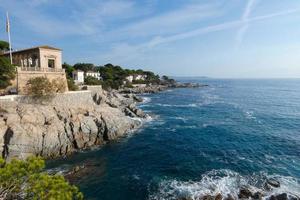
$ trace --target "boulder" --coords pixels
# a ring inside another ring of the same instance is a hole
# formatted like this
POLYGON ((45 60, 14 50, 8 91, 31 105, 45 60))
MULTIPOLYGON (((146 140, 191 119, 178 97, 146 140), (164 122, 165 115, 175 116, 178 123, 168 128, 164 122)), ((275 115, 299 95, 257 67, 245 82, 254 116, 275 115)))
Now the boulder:
POLYGON ((224 198, 224 200, 235 200, 236 199, 233 195, 229 194, 228 193, 227 197, 224 198))
POLYGON ((215 200, 222 200, 223 197, 222 194, 218 193, 215 197, 215 200))
POLYGON ((273 195, 268 199, 271 200, 288 200, 288 196, 287 193, 283 193, 281 194, 273 195))
POLYGON ((280 182, 274 178, 270 178, 269 180, 268 178, 266 183, 271 186, 276 188, 280 187, 280 182))
POLYGON ((244 199, 243 198, 247 199, 253 196, 253 194, 251 190, 248 186, 242 186, 240 189, 238 196, 240 199, 244 199))

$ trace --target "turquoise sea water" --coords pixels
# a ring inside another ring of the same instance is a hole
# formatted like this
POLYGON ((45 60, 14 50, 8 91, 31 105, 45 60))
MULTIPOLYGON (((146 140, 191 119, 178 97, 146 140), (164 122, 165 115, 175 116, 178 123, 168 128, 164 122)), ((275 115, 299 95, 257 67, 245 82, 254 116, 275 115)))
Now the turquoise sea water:
POLYGON ((185 81, 207 83, 209 87, 193 89, 178 89, 170 90, 157 94, 145 95, 146 103, 139 105, 146 111, 154 115, 153 120, 136 133, 109 144, 97 150, 75 154, 69 158, 49 162, 50 168, 69 169, 76 165, 85 164, 89 166, 80 177, 74 178, 73 182, 80 187, 87 199, 101 199, 105 200, 122 199, 175 199, 181 196, 195 196, 208 193, 215 194, 220 192, 224 194, 228 193, 237 194, 239 185, 248 184, 259 188, 267 177, 276 177, 281 183, 280 189, 271 192, 289 192, 300 195, 300 79, 274 80, 238 80, 196 79, 185 81))

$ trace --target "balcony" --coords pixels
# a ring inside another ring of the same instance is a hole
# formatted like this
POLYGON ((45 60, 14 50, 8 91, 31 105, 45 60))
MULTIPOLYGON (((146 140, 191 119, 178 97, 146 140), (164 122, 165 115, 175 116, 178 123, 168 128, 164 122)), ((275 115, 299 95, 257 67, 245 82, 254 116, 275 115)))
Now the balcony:
POLYGON ((64 73, 65 71, 65 69, 51 68, 47 68, 31 67, 18 67, 18 72, 47 72, 45 73, 50 72, 55 72, 64 73))

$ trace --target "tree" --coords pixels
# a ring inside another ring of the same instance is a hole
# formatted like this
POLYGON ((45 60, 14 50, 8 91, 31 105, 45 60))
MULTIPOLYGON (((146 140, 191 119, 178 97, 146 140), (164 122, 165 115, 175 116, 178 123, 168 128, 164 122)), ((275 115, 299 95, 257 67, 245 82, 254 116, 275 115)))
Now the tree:
POLYGON ((72 78, 68 78, 67 81, 69 91, 77 91, 79 89, 77 85, 75 85, 74 80, 72 78))
POLYGON ((3 51, 8 51, 9 49, 9 43, 5 41, 0 40, 0 52, 3 51))
POLYGON ((30 157, 23 161, 14 159, 10 162, 5 162, 4 159, 0 158, 0 199, 24 199, 47 200, 53 199, 58 200, 79 200, 83 199, 83 195, 79 191, 77 187, 71 185, 65 180, 63 176, 59 175, 50 175, 43 171, 45 166, 45 162, 39 157, 30 157))
POLYGON ((4 89, 10 85, 11 85, 11 79, 12 81, 15 77, 16 72, 16 68, 12 65, 11 64, 8 58, 4 57, 0 57, 0 89, 4 89))
POLYGON ((76 69, 71 65, 70 65, 65 62, 62 64, 62 68, 64 68, 66 72, 66 74, 68 78, 72 78, 72 72, 76 69))
POLYGON ((77 70, 81 70, 85 72, 90 71, 94 71, 95 69, 95 68, 94 64, 90 63, 76 63, 73 67, 77 70))
POLYGON ((100 85, 101 83, 101 81, 96 78, 91 76, 89 76, 85 77, 85 81, 84 79, 85 84, 90 85, 100 85))

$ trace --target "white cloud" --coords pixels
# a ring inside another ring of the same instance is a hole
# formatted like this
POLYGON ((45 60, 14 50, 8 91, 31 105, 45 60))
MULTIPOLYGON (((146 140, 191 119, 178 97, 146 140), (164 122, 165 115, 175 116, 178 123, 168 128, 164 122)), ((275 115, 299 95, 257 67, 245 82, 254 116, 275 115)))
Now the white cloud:
POLYGON ((133 37, 140 36, 148 36, 168 34, 172 34, 175 32, 181 31, 187 29, 192 25, 198 24, 202 22, 206 19, 219 16, 222 14, 222 10, 218 8, 216 4, 205 4, 193 3, 188 5, 187 5, 172 11, 147 18, 131 24, 122 28, 116 31, 133 37))
POLYGON ((111 60, 117 60, 123 62, 131 59, 138 58, 142 57, 144 53, 158 45, 167 43, 171 43, 177 41, 186 39, 204 34, 226 30, 234 28, 241 26, 243 27, 248 24, 269 19, 273 18, 292 14, 300 12, 300 9, 292 9, 283 11, 269 14, 255 17, 237 20, 235 21, 225 22, 220 24, 208 26, 181 33, 168 36, 164 37, 160 36, 157 36, 150 40, 146 42, 135 45, 131 45, 127 43, 114 44, 112 50, 107 52, 106 54, 100 56, 101 59, 106 61, 111 60))

